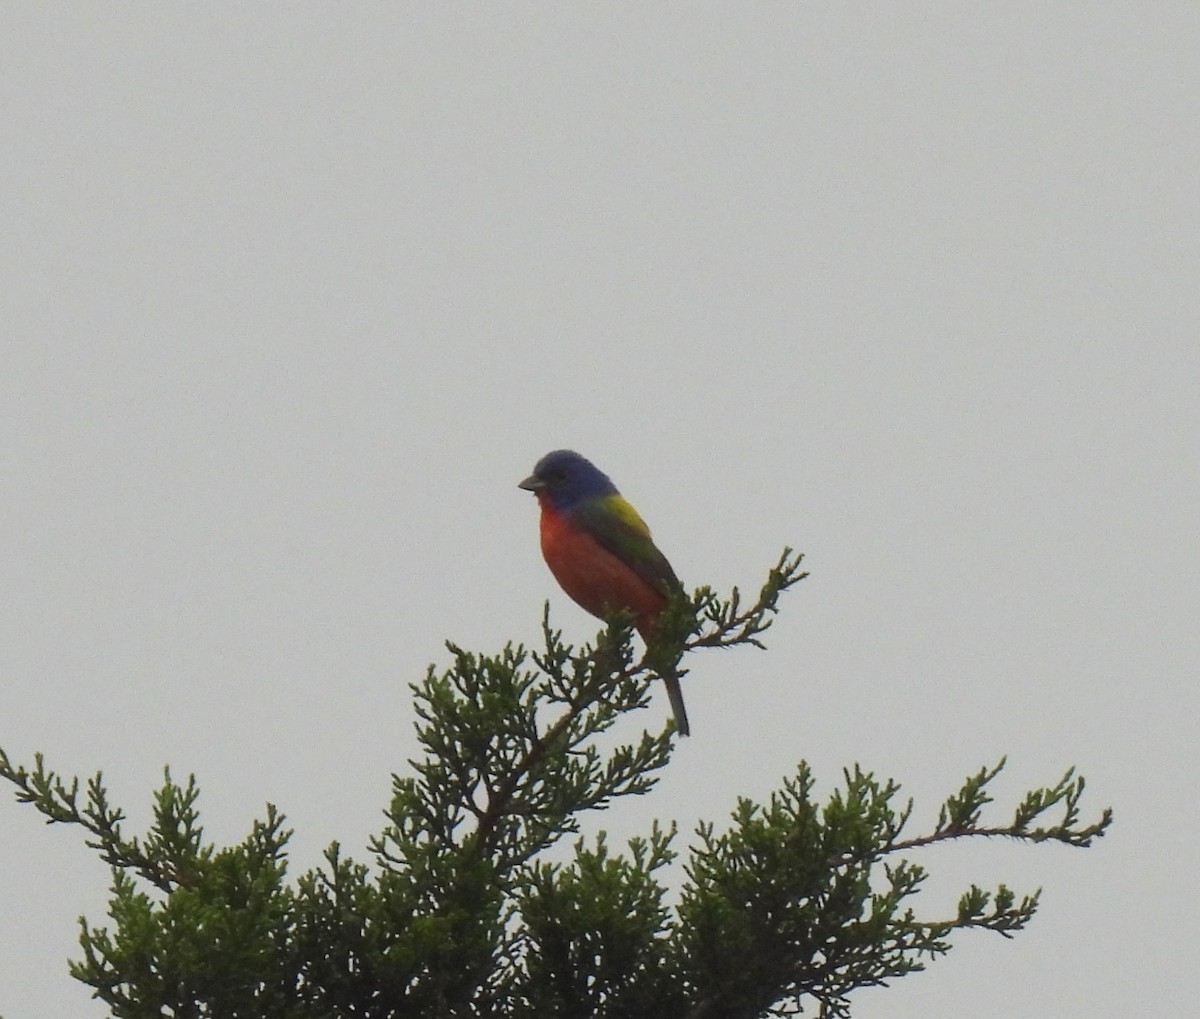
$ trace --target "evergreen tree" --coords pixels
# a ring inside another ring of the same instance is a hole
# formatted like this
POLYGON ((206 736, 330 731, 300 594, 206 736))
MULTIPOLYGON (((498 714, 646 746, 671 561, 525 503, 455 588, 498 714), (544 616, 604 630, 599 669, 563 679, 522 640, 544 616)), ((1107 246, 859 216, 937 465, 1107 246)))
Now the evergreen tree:
POLYGON ((1056 784, 1029 792, 1003 821, 983 818, 991 784, 1005 762, 979 770, 945 801, 933 831, 910 834, 911 802, 901 802, 899 785, 853 767, 823 804, 813 797, 813 777, 804 762, 765 803, 738 800, 728 825, 703 824, 692 847, 680 851, 674 824, 658 824, 619 850, 600 837, 577 840, 567 862, 549 862, 544 851, 578 830, 582 813, 652 790, 673 749, 672 728, 603 750, 596 738, 648 703, 651 682, 696 649, 760 644, 781 594, 805 576, 791 551, 785 551, 752 605, 702 589, 671 606, 654 647, 637 659, 627 619, 614 619, 590 646, 571 647, 544 617, 542 647, 481 655, 448 644, 453 663, 413 685, 421 756, 394 780, 386 827, 367 845, 369 863, 356 862, 333 843, 319 867, 288 881, 284 818, 271 804, 242 843, 220 849, 204 840, 193 776, 181 785, 167 771, 147 834, 129 835, 99 773, 84 784, 59 777, 37 756, 32 768, 15 765, 0 749, 0 775, 49 820, 78 825, 113 872, 109 922, 100 928, 81 919, 81 956, 69 970, 121 1019, 173 1016, 270 1019, 505 1017, 735 1019, 806 1012, 848 1017, 851 992, 915 972, 948 950, 955 931, 979 927, 1011 937, 1037 910, 1038 895, 969 887, 951 917, 918 917, 913 903, 927 872, 916 859, 927 845, 1001 835, 1028 842, 1087 846, 1111 824, 1108 809, 1092 824, 1079 820, 1084 780, 1069 770, 1056 784), (682 889, 671 897, 662 880, 682 854, 682 889))

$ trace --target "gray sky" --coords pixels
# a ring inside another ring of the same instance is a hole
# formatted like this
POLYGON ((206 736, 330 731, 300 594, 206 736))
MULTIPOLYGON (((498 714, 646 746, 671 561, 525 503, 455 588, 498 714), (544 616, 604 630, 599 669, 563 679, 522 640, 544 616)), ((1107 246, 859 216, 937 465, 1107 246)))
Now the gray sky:
MULTIPOLYGON (((536 637, 544 598, 570 638, 588 639, 597 625, 559 593, 537 551, 535 503, 514 485, 548 448, 576 447, 615 477, 686 582, 756 588, 784 543, 806 551, 813 576, 788 598, 767 652, 697 659, 686 689, 694 730, 654 794, 597 819, 615 836, 646 831, 651 817, 723 820, 738 794, 763 797, 805 757, 825 794, 853 761, 903 782, 924 825, 964 775, 1009 754, 1008 798, 1077 766, 1089 778, 1088 815, 1111 803, 1117 827, 1092 851, 1000 844, 934 853, 927 912, 946 912, 969 881, 1045 887, 1043 914, 1013 942, 975 933, 929 972, 858 998, 861 1018, 1193 1016, 1200 888, 1196 873, 1198 502, 1200 255, 1200 9, 1192 4, 834 5, 338 5, 7 5, 0 34, 2 221, 0 747, 75 774, 103 769, 116 799, 142 827, 163 765, 199 776, 210 837, 238 841, 271 800, 295 825, 294 869, 309 867, 333 838, 361 850, 413 745, 408 688, 449 639, 483 651, 536 637)), ((3 792, 0 802, 0 1013, 8 1019, 104 1014, 65 973, 80 913, 103 922, 108 873, 72 830, 47 827, 3 792)))

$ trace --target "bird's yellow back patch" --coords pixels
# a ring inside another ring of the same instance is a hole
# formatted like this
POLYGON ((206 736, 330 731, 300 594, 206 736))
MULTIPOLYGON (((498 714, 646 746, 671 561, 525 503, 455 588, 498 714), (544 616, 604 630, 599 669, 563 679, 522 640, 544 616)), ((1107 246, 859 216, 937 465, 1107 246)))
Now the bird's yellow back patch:
POLYGON ((613 494, 603 497, 602 501, 607 511, 618 517, 629 530, 641 538, 650 538, 650 530, 631 503, 619 494, 613 494))

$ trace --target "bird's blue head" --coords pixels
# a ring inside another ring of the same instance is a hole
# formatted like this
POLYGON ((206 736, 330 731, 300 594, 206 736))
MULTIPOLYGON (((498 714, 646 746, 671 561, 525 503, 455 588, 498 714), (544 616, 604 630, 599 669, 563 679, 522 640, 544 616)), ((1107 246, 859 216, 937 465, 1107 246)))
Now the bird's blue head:
POLYGON ((608 477, 583 456, 570 450, 556 450, 547 454, 539 460, 530 476, 519 483, 520 488, 533 492, 541 498, 547 499, 556 510, 565 511, 583 500, 615 494, 619 491, 608 477))

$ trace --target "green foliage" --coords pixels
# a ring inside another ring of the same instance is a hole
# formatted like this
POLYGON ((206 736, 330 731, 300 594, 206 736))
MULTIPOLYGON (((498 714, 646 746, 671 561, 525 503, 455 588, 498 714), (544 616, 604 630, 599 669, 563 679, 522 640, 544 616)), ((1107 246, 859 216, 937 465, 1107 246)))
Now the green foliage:
POLYGON ((273 805, 241 844, 219 849, 203 839, 194 778, 180 786, 166 773, 146 835, 129 836, 99 773, 83 787, 48 770, 39 754, 29 770, 0 753, 0 776, 50 821, 80 826, 113 874, 108 926, 80 925, 81 958, 69 967, 117 1017, 253 1017, 267 1019, 502 1017, 737 1019, 790 1014, 811 1006, 824 1016, 848 1016, 851 992, 911 973, 948 951, 954 931, 977 927, 1010 936, 1033 918, 1039 896, 969 887, 952 917, 918 918, 912 906, 927 873, 912 857, 930 844, 993 836, 1087 847, 1112 821, 1108 810, 1092 825, 1078 821, 1083 781, 1070 770, 1056 785, 1027 793, 1008 823, 984 821, 990 786, 1005 762, 972 775, 944 804, 932 833, 907 836, 913 804, 898 802, 899 786, 854 767, 823 803, 805 763, 764 805, 740 799, 726 828, 704 823, 683 859, 682 888, 672 897, 664 881, 678 857, 675 826, 659 826, 616 851, 604 839, 578 840, 564 861, 550 861, 545 851, 579 830, 580 814, 652 790, 673 749, 672 727, 600 749, 625 715, 646 707, 655 676, 701 648, 760 645, 782 593, 803 578, 799 557, 785 551, 753 605, 703 589, 672 606, 645 658, 635 659, 627 619, 614 619, 593 644, 573 649, 544 619, 542 649, 509 646, 496 655, 478 655, 449 644, 453 664, 413 685, 421 756, 394 783, 384 828, 367 846, 371 863, 358 863, 332 844, 322 865, 289 882, 286 871, 288 832, 273 805))

